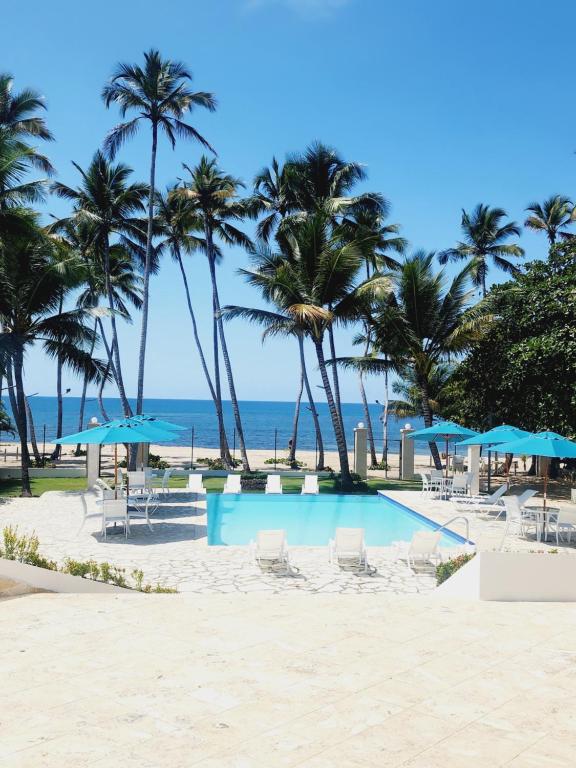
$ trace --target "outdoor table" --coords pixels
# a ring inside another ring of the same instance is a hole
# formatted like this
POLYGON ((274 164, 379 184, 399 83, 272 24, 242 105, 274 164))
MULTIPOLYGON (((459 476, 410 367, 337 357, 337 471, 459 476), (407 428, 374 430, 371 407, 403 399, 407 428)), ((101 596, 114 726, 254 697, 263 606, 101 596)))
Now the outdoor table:
POLYGON ((525 505, 524 509, 536 517, 536 529, 537 541, 546 540, 547 538, 547 524, 550 517, 557 517, 560 510, 558 507, 551 507, 547 505, 545 509, 542 504, 535 504, 533 505, 525 505))

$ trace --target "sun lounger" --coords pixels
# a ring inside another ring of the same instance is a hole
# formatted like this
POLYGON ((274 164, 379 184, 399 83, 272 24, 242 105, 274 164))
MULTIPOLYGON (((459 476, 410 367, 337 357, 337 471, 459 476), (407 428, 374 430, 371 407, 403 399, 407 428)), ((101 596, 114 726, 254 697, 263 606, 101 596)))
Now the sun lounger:
POLYGON ((192 473, 188 475, 188 480, 187 489, 192 493, 198 495, 206 495, 207 491, 203 484, 203 478, 202 474, 192 474, 192 473))
POLYGON ((441 537, 441 533, 437 531, 417 531, 413 536, 410 542, 401 541, 393 542, 396 552, 396 559, 405 559, 409 567, 414 568, 416 563, 427 564, 437 564, 441 561, 441 557, 439 549, 439 544, 441 537))
POLYGON ((316 475, 304 475, 304 482, 302 487, 301 494, 305 495, 308 494, 315 495, 319 493, 318 476, 316 475))
POLYGON ((285 530, 262 530, 258 531, 256 541, 251 544, 255 560, 259 567, 264 571, 271 571, 286 575, 290 575, 298 572, 298 569, 292 566, 290 562, 285 530))
POLYGON ((282 494, 283 492, 280 475, 268 475, 266 480, 265 493, 268 494, 282 494))
POLYGON ((457 510, 470 512, 477 511, 485 512, 492 511, 499 511, 503 510, 502 498, 508 489, 506 484, 503 484, 490 495, 460 496, 456 499, 452 499, 455 504, 457 510))
POLYGON ((240 475, 236 474, 229 474, 226 479, 223 491, 224 494, 241 494, 241 479, 240 475))
POLYGON ((368 564, 365 543, 365 533, 363 528, 337 528, 335 534, 335 538, 329 542, 329 554, 330 562, 337 565, 344 570, 351 570, 366 573, 364 574, 372 575, 376 573, 376 569, 368 564))

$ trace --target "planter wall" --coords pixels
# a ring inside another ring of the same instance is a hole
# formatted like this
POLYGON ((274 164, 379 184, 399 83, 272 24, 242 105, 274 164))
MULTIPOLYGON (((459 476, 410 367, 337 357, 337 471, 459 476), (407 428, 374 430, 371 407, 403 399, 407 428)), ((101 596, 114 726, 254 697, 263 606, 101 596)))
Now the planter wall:
POLYGON ((12 581, 22 583, 34 589, 58 593, 86 594, 91 593, 116 593, 120 592, 136 594, 140 593, 113 585, 38 567, 10 560, 0 559, 0 580, 3 578, 12 581))
MULTIPOLYGON (((78 478, 87 476, 85 467, 57 467, 55 468, 29 468, 29 476, 33 478, 45 477, 60 478, 78 478)), ((2 467, 0 470, 0 479, 20 479, 21 475, 21 471, 19 467, 2 467)))
POLYGON ((555 554, 545 553, 481 552, 435 590, 437 596, 492 601, 559 602, 576 602, 576 554, 561 553, 555 554))

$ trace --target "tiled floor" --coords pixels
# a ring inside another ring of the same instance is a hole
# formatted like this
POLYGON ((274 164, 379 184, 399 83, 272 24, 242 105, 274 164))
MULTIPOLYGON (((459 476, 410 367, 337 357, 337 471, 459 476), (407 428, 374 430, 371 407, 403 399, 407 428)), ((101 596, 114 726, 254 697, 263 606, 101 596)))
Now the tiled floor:
POLYGON ((540 604, 448 603, 429 597, 396 597, 388 595, 280 595, 32 595, 0 601, 0 765, 4 768, 189 768, 341 768, 450 768, 506 766, 513 768, 574 768, 576 750, 576 610, 570 605, 540 604))

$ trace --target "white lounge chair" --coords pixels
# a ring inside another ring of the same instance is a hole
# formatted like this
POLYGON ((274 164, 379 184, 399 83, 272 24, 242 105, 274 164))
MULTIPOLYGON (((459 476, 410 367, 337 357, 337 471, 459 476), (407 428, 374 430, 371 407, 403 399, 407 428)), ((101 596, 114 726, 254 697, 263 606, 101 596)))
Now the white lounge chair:
POLYGON ((198 495, 206 495, 207 491, 203 484, 203 478, 202 474, 196 474, 190 473, 188 476, 187 490, 192 493, 198 495))
POLYGON ((365 533, 363 528, 337 528, 335 534, 335 538, 329 542, 329 559, 332 564, 337 564, 341 569, 362 572, 369 575, 375 575, 376 569, 368 564, 365 543, 365 533))
POLYGON ((305 495, 309 494, 311 495, 315 495, 319 494, 318 475, 305 475, 303 485, 301 490, 301 494, 305 495))
POLYGON ((501 498, 507 491, 507 485, 503 484, 490 495, 461 496, 454 500, 457 508, 466 511, 498 511, 503 510, 501 498))
POLYGON ((257 532, 256 542, 251 542, 251 548, 256 562, 261 569, 265 571, 271 571, 286 575, 290 575, 298 572, 298 569, 291 565, 289 555, 285 531, 281 529, 277 530, 261 530, 257 532))
POLYGON ((409 543, 402 541, 393 543, 397 552, 396 559, 405 559, 408 566, 414 568, 417 562, 424 564, 428 563, 437 564, 441 561, 439 546, 441 535, 440 531, 417 531, 413 536, 409 543))
POLYGON ((265 493, 268 494, 282 494, 283 490, 280 475, 268 475, 266 480, 265 493))
POLYGON ((241 494, 241 476, 237 474, 229 474, 226 479, 226 481, 223 490, 224 494, 241 494))
POLYGON ((106 540, 107 524, 111 523, 115 524, 119 522, 123 524, 126 539, 130 532, 128 509, 128 505, 125 497, 120 499, 103 499, 102 504, 102 535, 106 540))

